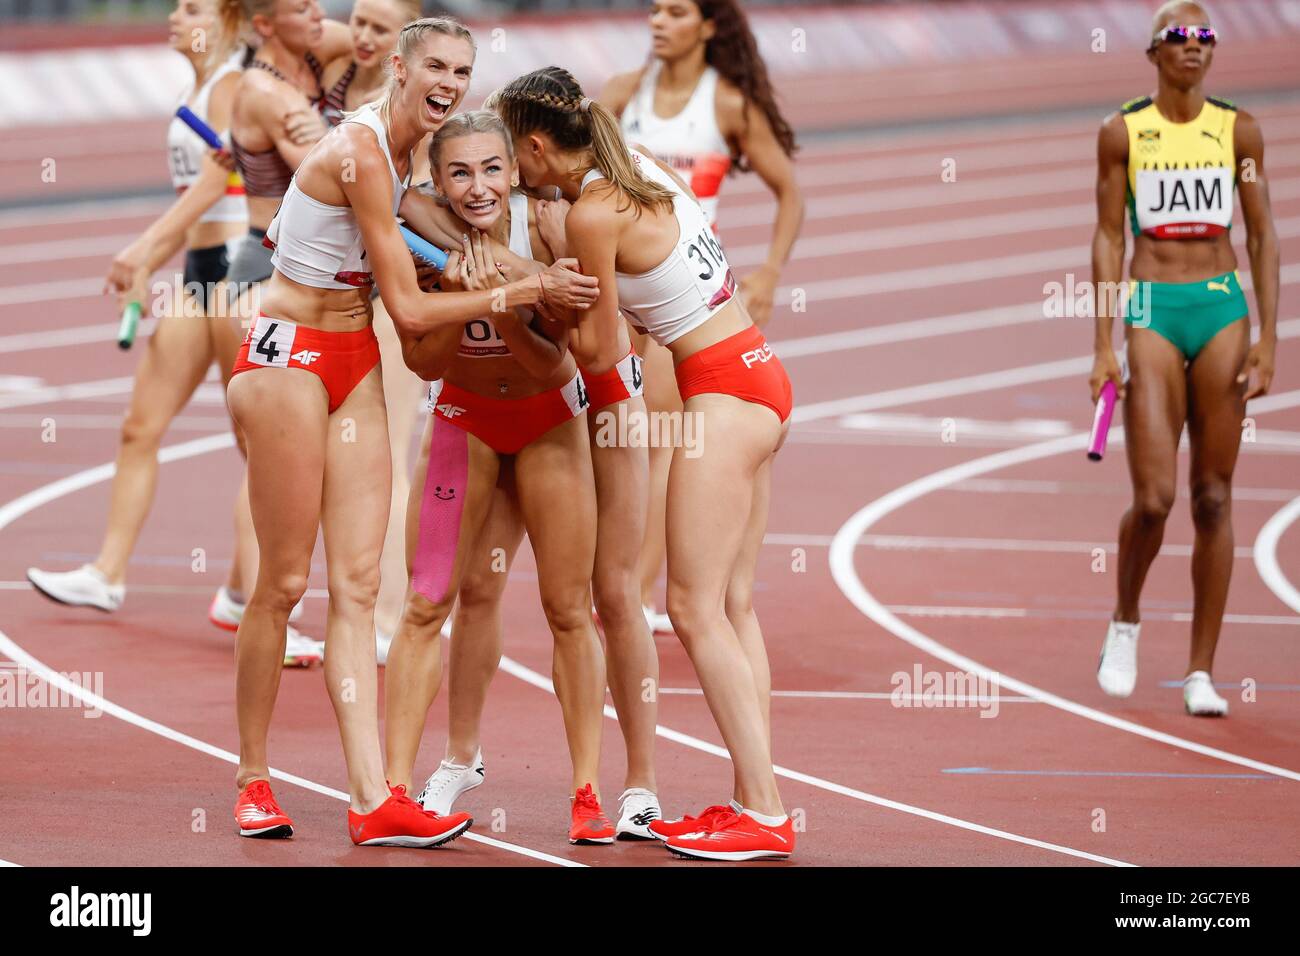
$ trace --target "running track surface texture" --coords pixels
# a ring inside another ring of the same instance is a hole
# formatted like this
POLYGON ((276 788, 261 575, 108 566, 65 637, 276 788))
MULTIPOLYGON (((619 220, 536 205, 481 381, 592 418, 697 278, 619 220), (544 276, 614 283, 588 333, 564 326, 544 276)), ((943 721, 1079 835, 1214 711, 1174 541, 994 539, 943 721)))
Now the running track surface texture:
MULTIPOLYGON (((1114 531, 1129 494, 1120 435, 1102 465, 1084 461, 1091 320, 1043 317, 1044 283, 1087 278, 1096 127, 1108 103, 1146 91, 1151 77, 1135 71, 1132 87, 1081 112, 1054 113, 1051 87, 1023 118, 969 122, 988 102, 951 99, 952 123, 813 136, 797 161, 809 215, 768 332, 795 382, 795 426, 778 462, 756 600, 772 660, 774 749, 785 803, 804 825, 795 864, 1090 865, 1296 864, 1300 833, 1294 809, 1300 778, 1300 526, 1300 309, 1300 108, 1271 93, 1242 99, 1262 119, 1283 264, 1278 371, 1272 395, 1251 405, 1255 440, 1244 446, 1236 476, 1234 577, 1215 675, 1233 708, 1228 720, 1192 720, 1180 706, 1191 607, 1185 453, 1180 459, 1180 497, 1146 587, 1139 687, 1126 702, 1104 697, 1093 677, 1114 594, 1114 531), (944 707, 894 706, 892 691, 921 693, 931 677, 969 673, 995 681, 997 707, 960 685, 944 707), (956 181, 941 178, 945 158, 955 160, 956 181)), ((128 603, 114 616, 52 605, 26 586, 25 566, 71 566, 90 559, 101 535, 117 432, 136 356, 114 348, 115 316, 98 292, 109 257, 166 202, 159 195, 0 210, 0 608, 0 664, 35 675, 102 674, 95 718, 82 707, 10 707, 0 720, 4 768, 0 858, 19 864, 680 865, 655 845, 572 848, 566 843, 568 765, 559 708, 548 684, 551 649, 526 548, 513 573, 505 612, 507 659, 489 694, 483 733, 487 783, 466 797, 477 837, 436 852, 352 848, 345 835, 342 752, 319 670, 285 672, 270 741, 278 794, 299 830, 291 842, 238 840, 232 831, 234 722, 231 637, 206 623, 206 606, 231 557, 229 504, 241 474, 216 383, 206 383, 169 432, 156 502, 131 567, 128 603), (192 571, 194 548, 206 553, 206 572, 192 571)), ((662 669, 658 774, 666 813, 692 812, 730 796, 731 769, 682 647, 672 637, 657 639, 662 669)), ((728 183, 722 207, 723 241, 740 272, 761 261, 774 207, 752 176, 728 183)), ((110 130, 54 128, 21 136, 33 157, 71 142, 112 181, 121 161, 110 130)), ((621 788, 622 740, 612 719, 606 722, 601 787, 611 810, 621 788)), ((443 753, 446 691, 432 711, 417 773, 428 774, 443 753)), ((303 630, 323 633, 324 576, 318 552, 303 630)), ((158 123, 148 130, 150 184, 162 172, 158 123)))

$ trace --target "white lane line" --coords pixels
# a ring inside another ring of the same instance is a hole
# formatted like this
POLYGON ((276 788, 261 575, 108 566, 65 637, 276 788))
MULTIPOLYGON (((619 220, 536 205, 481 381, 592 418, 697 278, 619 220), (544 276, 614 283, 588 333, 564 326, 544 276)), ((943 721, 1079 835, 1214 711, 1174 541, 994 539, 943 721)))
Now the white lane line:
MULTIPOLYGON (((918 649, 967 672, 974 673, 1017 694, 1034 697, 1058 709, 1119 730, 1208 757, 1300 781, 1300 773, 1152 729, 1055 695, 1003 673, 996 672, 936 641, 905 622, 883 605, 859 579, 853 560, 856 541, 874 524, 903 506, 958 481, 1016 465, 1066 453, 1076 453, 1086 447, 1088 433, 1079 433, 985 456, 926 475, 889 492, 853 514, 838 530, 828 556, 833 579, 848 599, 869 619, 918 649)), ((1285 403, 1273 402, 1273 408, 1300 405, 1300 392, 1290 392, 1285 403)))
POLYGON ((0 859, 0 867, 22 867, 22 864, 17 863, 6 860, 0 859))
POLYGON ((1296 497, 1271 517, 1258 534, 1253 547, 1253 557, 1260 577, 1274 594, 1293 611, 1300 615, 1300 592, 1284 574, 1277 559, 1277 545, 1284 531, 1300 517, 1300 497, 1296 497))
MULTIPOLYGON (((989 494, 1042 494, 1057 495, 1068 494, 1093 496, 1098 495, 1130 496, 1131 490, 1127 483, 1081 482, 1015 479, 972 479, 952 485, 944 491, 989 494)), ((1245 501, 1288 502, 1295 496, 1295 489, 1277 489, 1233 486, 1233 499, 1245 501)))
MULTIPOLYGON (((773 765, 775 775, 857 800, 1012 842, 1113 866, 1130 867, 1134 864, 1039 840, 1000 830, 908 804, 888 799, 781 766, 773 765)), ((730 761, 729 752, 723 747, 661 725, 656 725, 656 735, 691 748, 730 761)), ((502 670, 554 696, 554 686, 550 679, 503 654, 500 666, 502 670)), ((604 711, 606 717, 617 721, 616 712, 612 706, 606 704, 604 711)))
MULTIPOLYGON (((1078 610, 1045 606, 1036 608, 935 605, 886 605, 886 610, 902 616, 936 618, 1027 618, 1059 620, 1107 620, 1110 611, 1089 609, 1078 610)), ((1285 626, 1300 626, 1300 617, 1291 616, 1226 613, 1223 619, 1225 623, 1248 625, 1285 626)), ((1193 614, 1186 612, 1143 611, 1144 619, 1178 622, 1190 622, 1193 614)))
MULTIPOLYGON (((1093 355, 1084 355, 951 379, 944 379, 916 385, 796 406, 791 419, 797 423, 947 398, 1053 380, 1085 373, 1092 368, 1093 355)), ((1300 338, 1300 317, 1279 322, 1277 328, 1278 339, 1300 338)), ((1259 409, 1262 400, 1257 400, 1249 406, 1252 413, 1259 409)))
MULTIPOLYGON (((147 718, 79 686, 32 656, 0 630, 0 652, 55 688, 93 707, 156 735, 237 766, 239 762, 238 755, 147 718)), ((0 531, 22 516, 52 501, 110 478, 115 470, 114 463, 106 463, 69 476, 34 490, 0 507, 0 531)), ((197 456, 235 445, 230 434, 220 434, 160 448, 159 462, 164 463, 197 456)), ((584 864, 470 832, 464 836, 473 841, 518 854, 563 866, 576 867, 584 864)), ((270 769, 272 777, 305 789, 346 802, 350 799, 347 793, 285 771, 270 769)))
POLYGON ((131 391, 135 376, 126 376, 54 386, 48 386, 19 393, 0 395, 0 409, 19 407, 66 401, 88 399, 131 391))
MULTIPOLYGON (((886 550, 924 551, 988 551, 1046 553, 1091 554, 1100 548, 1110 555, 1118 552, 1115 542, 1094 542, 1074 540, 990 538, 889 534, 868 534, 862 536, 858 546, 886 550)), ((829 547, 834 539, 833 535, 806 535, 786 533, 768 533, 764 538, 765 545, 829 547)), ((1164 544, 1158 553, 1162 556, 1191 557, 1193 546, 1183 544, 1164 544)), ((1246 545, 1234 548, 1234 558, 1253 558, 1254 550, 1246 545)))
MULTIPOLYGON (((804 699, 887 700, 908 700, 918 702, 937 702, 959 704, 988 704, 993 697, 973 697, 965 695, 929 695, 922 693, 903 694, 888 692, 814 691, 774 690, 770 692, 773 697, 804 699)), ((659 694, 694 696, 704 696, 701 688, 661 688, 657 690, 659 694)), ((1015 696, 998 696, 998 703, 1009 702, 1042 703, 1032 698, 1015 696)))

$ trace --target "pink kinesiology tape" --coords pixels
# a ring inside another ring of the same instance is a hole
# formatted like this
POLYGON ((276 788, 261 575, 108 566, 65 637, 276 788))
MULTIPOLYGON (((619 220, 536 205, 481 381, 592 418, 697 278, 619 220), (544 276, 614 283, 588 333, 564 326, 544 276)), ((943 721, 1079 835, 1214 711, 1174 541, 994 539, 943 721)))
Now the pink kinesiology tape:
POLYGON ((434 603, 442 601, 446 596, 451 582, 468 480, 468 436, 465 431, 434 416, 426 477, 421 504, 418 541, 413 566, 412 581, 414 589, 434 603))

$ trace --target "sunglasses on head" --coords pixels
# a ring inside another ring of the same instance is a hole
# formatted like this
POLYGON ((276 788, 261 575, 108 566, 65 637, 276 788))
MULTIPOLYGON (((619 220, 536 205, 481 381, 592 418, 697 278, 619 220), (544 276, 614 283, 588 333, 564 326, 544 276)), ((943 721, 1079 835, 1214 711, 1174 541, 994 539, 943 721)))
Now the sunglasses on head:
POLYGON ((1213 46, 1217 41, 1217 32, 1213 27, 1206 25, 1189 26, 1185 25, 1169 25, 1156 33, 1152 40, 1152 48, 1163 42, 1179 45, 1185 44, 1189 38, 1194 36, 1200 45, 1213 46))

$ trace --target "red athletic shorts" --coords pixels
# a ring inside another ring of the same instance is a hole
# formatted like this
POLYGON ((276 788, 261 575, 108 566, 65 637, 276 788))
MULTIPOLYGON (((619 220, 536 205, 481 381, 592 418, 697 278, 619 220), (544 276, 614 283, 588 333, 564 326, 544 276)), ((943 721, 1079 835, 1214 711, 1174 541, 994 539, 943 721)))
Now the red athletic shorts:
POLYGON ((526 398, 508 399, 481 396, 446 381, 431 383, 429 401, 435 415, 477 437, 499 454, 514 455, 555 427, 581 414, 588 407, 587 394, 580 374, 575 372, 573 378, 565 385, 526 398))
POLYGON ((380 355, 377 339, 371 327, 352 332, 328 332, 259 314, 245 337, 237 356, 231 375, 258 368, 300 368, 314 373, 322 380, 328 395, 328 410, 331 414, 340 407, 354 388, 379 363, 380 355))
POLYGON ((783 423, 789 418, 793 405, 792 387, 784 368, 757 326, 752 326, 693 354, 676 366, 675 375, 682 400, 686 401, 694 395, 708 393, 728 394, 770 408, 783 423))
POLYGON ((589 402, 589 411, 593 413, 612 404, 641 395, 643 390, 642 361, 635 351, 630 352, 615 366, 600 375, 596 375, 585 371, 581 371, 589 402))

